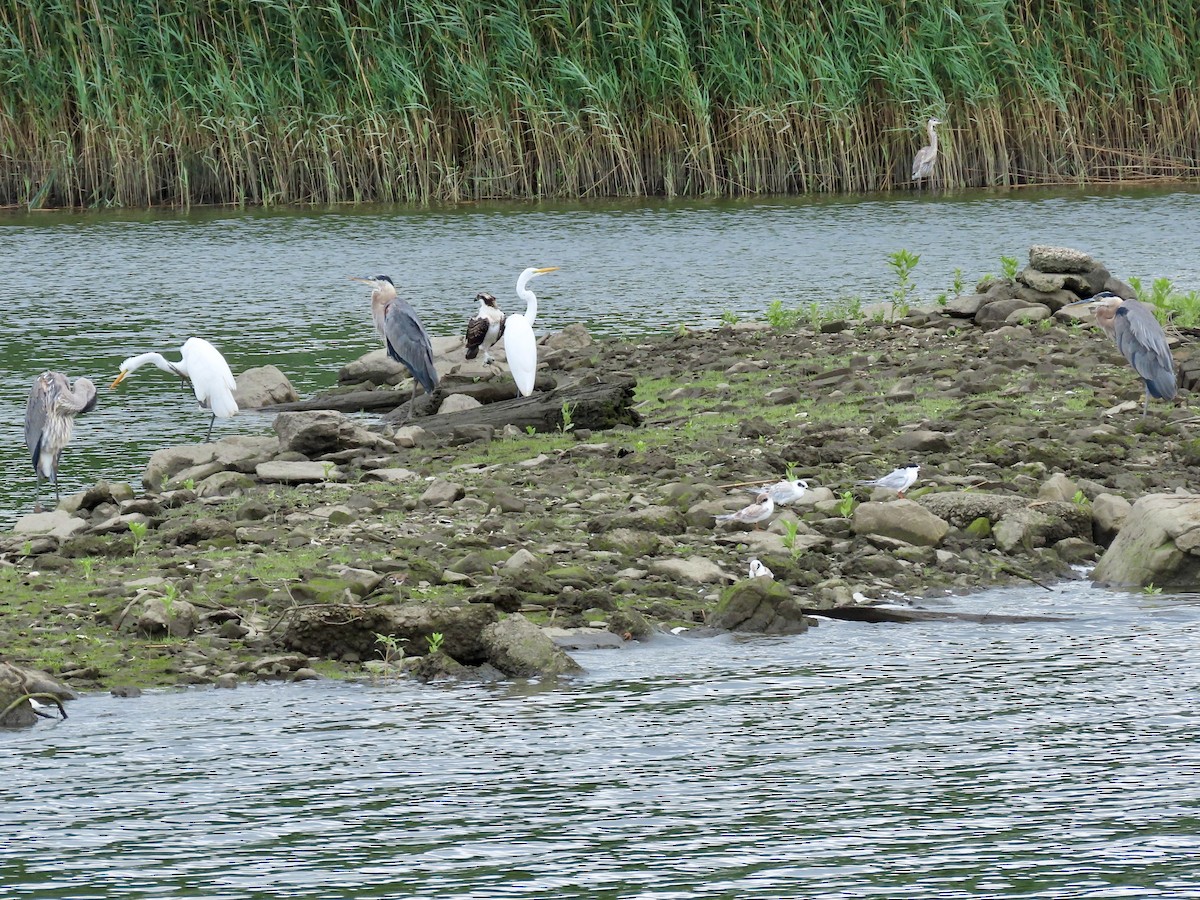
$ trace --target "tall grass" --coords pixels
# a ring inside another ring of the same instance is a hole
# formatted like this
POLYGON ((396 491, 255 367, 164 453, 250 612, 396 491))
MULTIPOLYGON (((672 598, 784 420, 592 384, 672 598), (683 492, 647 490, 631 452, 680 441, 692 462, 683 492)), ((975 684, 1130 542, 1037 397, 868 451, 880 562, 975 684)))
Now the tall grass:
POLYGON ((38 205, 274 204, 616 195, 691 195, 876 190, 903 187, 928 114, 946 120, 934 182, 945 187, 1200 177, 1200 30, 1191 0, 1131 4, 1112 0, 905 0, 741 0, 485 0, 5 0, 0 10, 0 203, 38 205))

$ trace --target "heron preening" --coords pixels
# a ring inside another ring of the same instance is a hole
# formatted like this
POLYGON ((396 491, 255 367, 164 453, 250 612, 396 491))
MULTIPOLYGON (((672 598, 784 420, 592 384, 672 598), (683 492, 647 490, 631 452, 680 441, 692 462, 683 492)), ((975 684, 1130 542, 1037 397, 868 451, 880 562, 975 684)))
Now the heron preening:
POLYGON ((160 369, 190 381, 195 396, 201 407, 212 412, 205 440, 210 441, 215 418, 232 418, 239 410, 234 396, 236 381, 223 355, 207 340, 192 337, 180 347, 181 360, 177 362, 168 361, 159 352, 149 352, 127 358, 120 364, 118 377, 108 387, 115 388, 136 370, 147 364, 152 364, 160 369))
POLYGON ((372 313, 376 329, 384 339, 387 353, 390 358, 401 363, 408 369, 414 380, 406 421, 411 418, 418 384, 430 395, 436 389, 439 379, 434 362, 431 341, 412 306, 398 295, 392 280, 388 275, 378 275, 371 277, 354 277, 350 279, 372 285, 372 313))
POLYGON ((481 304, 475 315, 467 322, 465 359, 475 359, 480 349, 484 351, 484 365, 490 365, 494 361, 489 350, 504 333, 506 316, 498 306, 496 297, 486 292, 480 292, 475 297, 481 304))
POLYGON ((93 409, 96 405, 97 395, 93 382, 84 377, 77 378, 73 387, 65 375, 55 371, 46 371, 35 379, 27 402, 25 418, 25 442, 31 454, 37 480, 34 511, 41 512, 40 488, 43 478, 54 484, 56 502, 59 498, 58 476, 61 454, 73 435, 74 418, 93 409))
POLYGON ((1174 363, 1165 332, 1149 305, 1135 299, 1124 299, 1111 292, 1102 291, 1089 298, 1068 305, 1095 305, 1095 320, 1115 342, 1118 349, 1142 379, 1145 386, 1143 417, 1147 415, 1150 398, 1173 400, 1178 392, 1174 363))
POLYGON ((917 183, 919 188, 920 182, 930 177, 936 160, 938 148, 938 140, 935 128, 942 122, 936 118, 930 118, 927 123, 927 128, 929 139, 929 144, 920 148, 914 156, 911 173, 911 180, 917 183))
POLYGON ((506 317, 503 337, 506 357, 520 396, 528 396, 533 392, 537 363, 537 347, 533 327, 537 312, 537 298, 527 285, 531 278, 559 270, 557 266, 540 268, 532 267, 526 268, 517 279, 516 292, 519 298, 526 301, 527 306, 524 314, 514 313, 506 317))

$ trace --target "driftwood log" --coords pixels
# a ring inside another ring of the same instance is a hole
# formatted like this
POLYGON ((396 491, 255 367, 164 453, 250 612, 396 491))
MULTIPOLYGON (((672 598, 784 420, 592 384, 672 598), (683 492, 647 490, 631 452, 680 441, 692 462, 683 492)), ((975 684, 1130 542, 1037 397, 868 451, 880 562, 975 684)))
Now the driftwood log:
POLYGON ((632 408, 635 383, 633 379, 610 382, 587 378, 547 392, 536 392, 530 396, 495 402, 473 409, 439 415, 419 416, 422 397, 417 398, 418 409, 411 423, 432 434, 446 434, 458 429, 486 426, 498 429, 510 424, 525 431, 531 427, 537 432, 554 432, 565 428, 564 408, 569 409, 570 427, 596 431, 609 429, 618 425, 638 425, 641 416, 632 408))
MULTIPOLYGON (((486 405, 518 399, 519 395, 515 383, 508 377, 495 378, 485 381, 449 376, 441 381, 432 395, 421 394, 415 399, 414 418, 433 416, 446 398, 453 394, 463 394, 471 397, 486 405)), ((382 420, 385 424, 398 424, 404 422, 408 413, 409 401, 406 400, 383 415, 382 420)), ((558 387, 554 377, 541 371, 536 378, 534 387, 535 393, 552 391, 558 387)), ((401 398, 407 398, 410 394, 406 391, 401 398)))
POLYGON ((827 609, 804 609, 805 614, 823 616, 836 619, 873 623, 891 622, 900 623, 935 621, 959 621, 986 624, 995 624, 1068 621, 1066 617, 942 611, 918 608, 849 605, 827 609))
MULTIPOLYGON (((384 422, 401 422, 406 414, 410 389, 379 388, 319 394, 309 399, 264 406, 259 409, 265 412, 280 412, 330 410, 346 413, 355 412, 384 412, 384 422)), ((447 376, 439 385, 432 397, 422 395, 417 398, 416 414, 430 414, 435 402, 438 406, 449 394, 462 393, 471 396, 485 404, 514 398, 518 395, 515 384, 509 378, 498 378, 485 381, 447 376)), ((539 373, 534 390, 549 391, 556 387, 555 378, 545 373, 539 373)))

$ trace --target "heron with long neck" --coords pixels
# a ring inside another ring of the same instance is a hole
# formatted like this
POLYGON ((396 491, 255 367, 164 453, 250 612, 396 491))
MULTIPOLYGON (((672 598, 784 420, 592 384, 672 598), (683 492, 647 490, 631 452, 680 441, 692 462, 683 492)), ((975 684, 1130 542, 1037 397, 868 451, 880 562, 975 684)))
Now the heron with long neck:
POLYGON ((60 499, 58 478, 62 452, 73 436, 75 417, 94 409, 98 395, 93 382, 83 377, 78 378, 72 387, 66 375, 55 371, 46 371, 35 379, 27 402, 25 418, 25 442, 31 454, 37 482, 35 497, 35 512, 41 512, 40 490, 42 481, 47 480, 53 483, 56 501, 60 499))
POLYGON ((438 385, 439 377, 434 363, 431 341, 412 306, 398 294, 391 278, 385 274, 371 277, 354 277, 350 279, 371 285, 372 314, 376 329, 383 338, 388 357, 403 364, 413 377, 412 391, 405 420, 411 419, 418 385, 431 395, 438 385))
POLYGON ((938 148, 938 140, 936 126, 942 123, 940 119, 930 118, 927 123, 927 128, 929 143, 918 150, 914 157, 912 166, 911 177, 912 181, 916 182, 919 188, 922 181, 928 179, 932 173, 937 156, 938 148))
POLYGON ((517 279, 516 292, 519 298, 526 301, 525 314, 514 313, 507 316, 505 320, 504 340, 505 354, 520 396, 530 396, 534 387, 537 363, 537 346, 533 327, 538 309, 537 297, 527 286, 532 278, 560 270, 557 266, 540 268, 532 267, 526 268, 517 279))

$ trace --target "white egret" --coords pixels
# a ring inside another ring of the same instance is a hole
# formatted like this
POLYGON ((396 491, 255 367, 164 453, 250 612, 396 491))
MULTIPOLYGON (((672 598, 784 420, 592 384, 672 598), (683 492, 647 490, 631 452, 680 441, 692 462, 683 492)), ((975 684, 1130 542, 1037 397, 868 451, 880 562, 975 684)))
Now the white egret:
POLYGON ((59 498, 58 475, 61 454, 73 435, 74 418, 93 409, 97 398, 96 389, 90 379, 79 377, 72 388, 67 376, 55 371, 46 371, 35 379, 27 403, 25 417, 25 439, 36 475, 35 512, 41 511, 40 488, 43 479, 49 480, 54 486, 56 502, 59 498))
POLYGON ((533 392, 537 363, 537 347, 533 327, 537 312, 537 297, 526 285, 534 277, 556 271, 561 267, 555 267, 526 268, 517 279, 516 292, 519 298, 526 301, 527 306, 524 314, 514 313, 506 317, 503 337, 506 357, 520 396, 528 396, 533 392))
POLYGON ((162 370, 179 376, 190 381, 194 393, 201 407, 212 412, 205 442, 211 441, 211 433, 216 418, 232 418, 239 410, 234 396, 236 381, 224 357, 212 344, 201 338, 188 338, 180 350, 182 358, 179 362, 168 361, 159 352, 149 352, 128 358, 121 363, 119 376, 109 385, 114 389, 129 375, 146 364, 152 364, 162 370))

